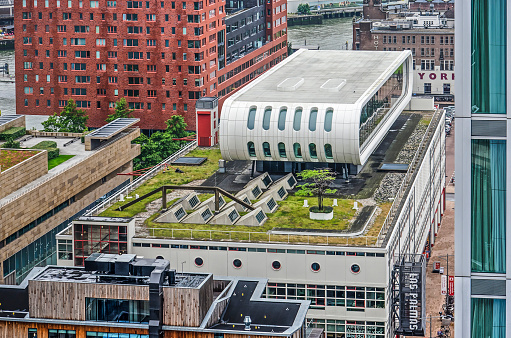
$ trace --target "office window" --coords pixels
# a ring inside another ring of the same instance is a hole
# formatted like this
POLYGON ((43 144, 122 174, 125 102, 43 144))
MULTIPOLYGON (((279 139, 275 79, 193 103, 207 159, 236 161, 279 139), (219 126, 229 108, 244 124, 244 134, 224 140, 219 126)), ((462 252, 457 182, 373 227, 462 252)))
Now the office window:
POLYGON ((256 157, 256 153, 254 143, 252 142, 248 142, 247 144, 247 148, 249 155, 249 156, 254 157, 256 157))
POLYGON ((29 328, 28 331, 28 336, 26 337, 31 338, 37 338, 37 329, 35 328, 29 328))
POLYGON ((487 337, 498 338, 504 338, 506 335, 506 299, 476 298, 471 298, 471 338, 487 337))
POLYGON ((497 114, 506 114, 506 55, 507 41, 506 24, 507 0, 484 1, 472 0, 472 35, 471 39, 472 73, 472 82, 471 86, 472 100, 472 113, 497 114))
POLYGON ((316 129, 316 125, 318 109, 316 108, 312 108, 310 112, 309 123, 309 130, 311 131, 315 131, 316 129))
POLYGON ((99 321, 137 323, 148 323, 149 319, 149 301, 137 300, 101 299, 103 298, 92 298, 86 297, 86 320, 99 321))
POLYGON ((285 144, 281 142, 279 144, 278 142, 278 146, 279 156, 282 158, 286 158, 287 156, 285 146, 285 144))
POLYGON ((293 128, 295 131, 299 131, 301 126, 302 109, 301 107, 297 107, 295 111, 293 123, 293 128))
POLYGON ((263 152, 265 157, 271 157, 271 155, 270 146, 268 142, 264 142, 262 146, 263 146, 263 152))
POLYGON ((481 139, 472 141, 471 168, 471 253, 472 263, 472 272, 502 273, 506 272, 506 194, 506 140, 487 140, 481 139))
POLYGON ((431 83, 424 83, 424 94, 431 94, 431 83))
POLYGON ((285 123, 287 111, 287 107, 281 107, 279 114, 278 121, 278 129, 282 131, 285 129, 285 123))
POLYGON ((48 331, 48 338, 76 338, 76 331, 72 330, 61 330, 51 329, 49 330, 48 331))
POLYGON ((257 108, 253 106, 253 107, 250 108, 247 121, 247 127, 249 130, 253 130, 255 125, 255 117, 257 108))
POLYGON ((301 158, 302 156, 301 147, 299 143, 294 143, 293 148, 294 152, 294 156, 297 158, 301 158))
POLYGON ((264 130, 269 130, 270 125, 270 121, 271 117, 272 107, 266 107, 264 113, 263 117, 262 126, 264 130))

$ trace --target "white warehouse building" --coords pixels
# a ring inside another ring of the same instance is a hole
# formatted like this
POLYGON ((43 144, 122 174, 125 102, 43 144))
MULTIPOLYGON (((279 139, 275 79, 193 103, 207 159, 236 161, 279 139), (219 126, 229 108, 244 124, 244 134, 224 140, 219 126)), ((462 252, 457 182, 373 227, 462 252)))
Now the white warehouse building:
POLYGON ((299 171, 321 163, 349 164, 351 174, 356 174, 366 162, 410 100, 412 92, 412 56, 410 51, 395 52, 353 51, 319 51, 299 50, 277 66, 271 72, 267 72, 225 101, 221 114, 220 145, 224 160, 252 160, 274 162, 270 164, 258 162, 258 171, 283 172, 299 171))

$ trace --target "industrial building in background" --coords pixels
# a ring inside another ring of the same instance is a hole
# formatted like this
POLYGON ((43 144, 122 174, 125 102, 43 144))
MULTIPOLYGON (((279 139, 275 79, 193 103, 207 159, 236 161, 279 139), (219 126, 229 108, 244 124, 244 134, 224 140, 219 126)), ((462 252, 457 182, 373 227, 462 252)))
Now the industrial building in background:
MULTIPOLYGON (((126 338, 172 338, 201 337, 230 338, 267 337, 306 338, 311 332, 306 330, 305 318, 310 302, 302 300, 273 300, 261 298, 266 281, 262 279, 223 277, 219 279, 208 273, 177 273, 175 269, 170 269, 170 261, 162 259, 138 258, 134 255, 95 254, 86 259, 84 268, 51 266, 43 268, 34 268, 20 286, 0 286, 0 337, 10 337, 87 338, 91 337, 126 338)), ((323 337, 321 330, 311 337, 323 337)))
POLYGON ((184 116, 189 130, 196 130, 195 103, 202 96, 218 96, 221 104, 229 94, 284 59, 287 54, 287 37, 286 0, 271 1, 255 0, 238 1, 212 0, 190 1, 125 1, 89 0, 49 1, 16 1, 15 29, 17 33, 16 46, 16 103, 18 114, 49 115, 62 109, 71 97, 89 116, 89 127, 100 127, 115 108, 115 102, 125 96, 130 108, 135 110, 133 116, 141 119, 141 129, 166 129, 165 121, 177 114, 184 116))
POLYGON ((510 198, 508 194, 511 169, 511 148, 508 142, 511 136, 510 119, 510 102, 511 56, 509 52, 511 23, 510 2, 505 0, 496 0, 489 3, 482 1, 461 1, 456 6, 456 74, 457 78, 456 95, 456 107, 455 164, 456 168, 455 221, 455 338, 511 337, 511 263, 510 198))
POLYGON ((394 51, 411 50, 413 58, 413 94, 423 96, 434 96, 436 104, 445 105, 454 103, 454 1, 419 1, 409 2, 407 6, 396 4, 383 4, 378 0, 369 0, 364 3, 363 18, 353 23, 353 50, 394 51))

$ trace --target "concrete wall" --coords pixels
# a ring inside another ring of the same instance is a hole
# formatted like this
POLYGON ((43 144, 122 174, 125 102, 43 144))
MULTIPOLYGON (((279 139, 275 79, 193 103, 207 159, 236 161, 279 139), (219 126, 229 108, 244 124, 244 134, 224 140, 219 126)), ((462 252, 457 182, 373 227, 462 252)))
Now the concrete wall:
POLYGON ((18 119, 14 120, 0 126, 0 133, 8 129, 15 127, 25 127, 25 117, 24 115, 20 115, 18 119))
POLYGON ((10 151, 16 152, 17 151, 30 151, 34 153, 34 155, 20 163, 3 171, 0 170, 0 199, 1 199, 29 183, 46 174, 48 170, 47 151, 25 150, 10 149, 10 151))
POLYGON ((35 228, 4 247, 0 251, 0 263, 4 260, 70 217, 75 213, 124 181, 127 177, 117 176, 117 172, 131 170, 131 160, 140 153, 140 146, 131 144, 132 140, 139 136, 141 132, 137 129, 94 153, 76 165, 61 173, 56 175, 33 190, 0 207, 0 240, 2 240, 75 195, 76 202, 58 213, 50 219, 40 224, 35 228), (111 184, 102 183, 102 178, 110 178, 111 184))

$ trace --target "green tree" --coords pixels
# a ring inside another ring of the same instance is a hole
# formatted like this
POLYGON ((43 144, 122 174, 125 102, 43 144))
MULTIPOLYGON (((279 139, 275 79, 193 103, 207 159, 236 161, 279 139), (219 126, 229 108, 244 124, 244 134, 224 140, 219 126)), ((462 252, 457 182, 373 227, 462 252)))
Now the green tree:
POLYGON ((107 119, 106 120, 107 123, 111 122, 117 119, 118 118, 130 118, 132 113, 133 113, 134 109, 129 109, 128 104, 125 98, 124 97, 117 101, 116 104, 115 111, 113 114, 109 115, 107 119))
POLYGON ((324 169, 308 170, 304 170, 296 175, 306 181, 312 181, 299 186, 300 190, 298 190, 294 195, 301 196, 311 196, 316 195, 318 198, 318 208, 320 211, 324 210, 323 199, 325 194, 332 194, 336 192, 336 189, 329 189, 330 184, 335 180, 335 174, 329 167, 324 169))
POLYGON ((289 57, 293 52, 292 45, 292 43, 288 41, 287 48, 287 53, 289 57))
POLYGON ((44 131, 55 132, 66 132, 79 133, 83 132, 86 128, 88 117, 83 109, 78 109, 74 100, 70 98, 61 113, 55 113, 42 123, 44 131))
POLYGON ((186 122, 184 120, 183 116, 179 115, 173 115, 170 119, 166 121, 167 127, 166 132, 170 133, 175 138, 182 138, 186 136, 187 136, 186 128, 187 126, 186 122))
POLYGON ((297 12, 300 14, 305 15, 309 15, 311 14, 310 7, 308 3, 304 3, 306 4, 299 4, 298 9, 297 7, 297 12))
POLYGON ((154 133, 149 137, 143 134, 132 142, 141 145, 141 154, 133 160, 135 170, 151 167, 156 165, 180 149, 180 148, 186 141, 173 140, 176 138, 181 138, 187 135, 186 129, 187 125, 182 116, 176 115, 166 121, 167 127, 166 131, 159 131, 154 133))

